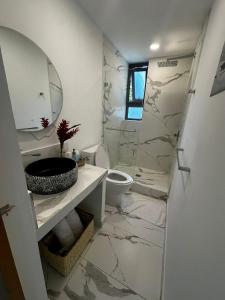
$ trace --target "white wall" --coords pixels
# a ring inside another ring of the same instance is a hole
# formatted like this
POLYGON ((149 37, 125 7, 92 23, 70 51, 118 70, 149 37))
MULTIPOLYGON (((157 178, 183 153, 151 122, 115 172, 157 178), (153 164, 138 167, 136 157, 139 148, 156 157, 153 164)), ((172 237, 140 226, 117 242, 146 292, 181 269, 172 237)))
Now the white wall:
MULTIPOLYGON (((77 136, 70 141, 70 147, 75 147, 82 148, 96 143, 101 139, 102 125, 102 53, 102 34, 78 5, 75 0, 48 0, 44 1, 26 0, 22 0, 17 3, 12 0, 0 0, 0 26, 5 26, 17 30, 29 38, 39 46, 46 54, 54 64, 58 72, 62 82, 64 97, 63 109, 61 114, 60 119, 63 117, 71 121, 71 124, 78 123, 82 124, 80 132, 77 136)), ((57 142, 55 134, 55 130, 50 128, 42 134, 19 134, 20 147, 24 150, 33 149, 37 147, 48 145, 57 142)))
POLYGON ((225 245, 224 235, 225 229, 225 204, 224 197, 225 191, 224 178, 225 162, 224 158, 225 148, 225 95, 224 91, 210 98, 210 94, 225 39, 225 28, 224 24, 225 14, 225 0, 216 0, 209 20, 198 69, 195 84, 196 94, 192 97, 189 107, 182 138, 181 145, 185 150, 184 157, 184 163, 192 169, 189 176, 177 171, 177 165, 168 203, 168 224, 166 246, 165 285, 164 300, 201 300, 224 299, 225 291, 224 279, 225 273, 225 257, 224 253, 225 245))

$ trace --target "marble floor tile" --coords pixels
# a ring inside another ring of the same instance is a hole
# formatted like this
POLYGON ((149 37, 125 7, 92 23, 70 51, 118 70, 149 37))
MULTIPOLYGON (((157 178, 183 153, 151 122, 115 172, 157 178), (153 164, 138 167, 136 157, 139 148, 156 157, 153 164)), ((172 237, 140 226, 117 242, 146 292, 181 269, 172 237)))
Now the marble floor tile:
POLYGON ((125 285, 146 299, 153 300, 159 300, 160 296, 161 278, 162 263, 163 249, 154 244, 140 238, 136 235, 128 232, 120 228, 106 222, 103 227, 99 232, 86 253, 84 258, 112 277, 125 285))
MULTIPOLYGON (((71 275, 71 272, 69 275, 65 277, 61 275, 49 265, 45 262, 44 263, 42 262, 43 269, 45 278, 45 282, 48 296, 49 300, 56 300, 61 299, 61 296, 64 288, 66 284, 69 280, 71 275)), ((77 263, 74 267, 74 269, 76 269, 77 263)))
POLYGON ((110 206, 106 204, 106 209, 105 213, 106 217, 110 215, 117 214, 129 215, 128 218, 134 218, 143 220, 155 226, 164 228, 166 221, 166 214, 167 206, 165 201, 157 199, 141 194, 132 191, 128 194, 123 196, 122 204, 122 208, 123 209, 119 210, 115 207, 110 206))
MULTIPOLYGON (((42 265, 43 271, 45 278, 45 282, 47 290, 48 295, 50 300, 53 300, 58 299, 58 298, 61 294, 61 292, 68 281, 73 272, 73 271, 67 276, 65 277, 61 275, 56 271, 46 262, 44 258, 42 258, 42 265)), ((74 267, 75 270, 79 262, 78 261, 74 267)))
POLYGON ((107 216, 109 216, 117 212, 118 211, 117 207, 116 207, 106 204, 105 207, 105 215, 107 220, 107 216))
POLYGON ((166 202, 159 200, 133 192, 125 195, 123 208, 119 208, 106 205, 105 211, 106 217, 104 226, 100 229, 98 229, 70 274, 66 278, 60 275, 44 262, 43 265, 49 297, 50 300, 68 300, 72 299, 81 300, 92 300, 122 299, 137 300, 141 299, 152 300, 159 300, 160 296, 162 263, 164 241, 164 228, 166 212, 166 202))
POLYGON ((151 225, 153 224, 149 222, 136 215, 131 213, 131 214, 128 213, 122 209, 117 208, 113 208, 110 212, 111 213, 108 212, 106 216, 106 222, 114 226, 117 226, 127 231, 159 246, 162 247, 164 246, 164 229, 157 226, 151 225))
POLYGON ((129 195, 129 199, 127 199, 127 205, 123 208, 123 212, 129 214, 129 217, 138 218, 139 218, 153 225, 164 228, 165 227, 166 219, 166 202, 162 200, 157 199, 144 195, 137 193, 133 192, 129 195))
POLYGON ((57 299, 62 300, 95 300, 108 300, 112 299, 117 300, 121 299, 136 300, 140 300, 144 298, 126 286, 122 285, 121 283, 109 276, 87 260, 83 259, 79 263, 75 271, 57 299))

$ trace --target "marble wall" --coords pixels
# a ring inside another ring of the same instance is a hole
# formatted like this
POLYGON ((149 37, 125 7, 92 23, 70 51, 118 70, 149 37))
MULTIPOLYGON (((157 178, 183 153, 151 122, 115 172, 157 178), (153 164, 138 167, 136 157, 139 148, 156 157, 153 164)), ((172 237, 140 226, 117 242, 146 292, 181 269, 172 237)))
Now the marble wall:
POLYGON ((149 62, 148 76, 146 88, 143 118, 139 138, 139 144, 137 148, 137 158, 136 162, 137 166, 157 170, 169 172, 171 165, 174 151, 177 141, 176 135, 180 129, 182 119, 185 108, 187 97, 187 89, 192 59, 192 57, 180 59, 177 62, 177 66, 159 67, 158 63, 165 60, 154 59, 149 62))
POLYGON ((190 72, 192 57, 179 59, 176 66, 159 67, 159 63, 166 60, 153 59, 149 63, 148 76, 146 88, 143 118, 139 138, 139 144, 137 150, 137 160, 136 162, 139 167, 144 167, 150 169, 169 172, 171 165, 174 151, 177 141, 176 135, 180 129, 182 119, 186 104, 188 80, 190 72))
POLYGON ((188 80, 190 72, 192 57, 179 59, 176 66, 159 67, 159 63, 166 60, 154 59, 149 62, 148 76, 146 88, 144 110, 142 123, 139 138, 139 144, 137 150, 137 157, 136 164, 140 167, 169 172, 171 165, 177 140, 176 135, 180 129, 180 127, 184 111, 187 98, 187 92, 188 80))
POLYGON ((131 166, 137 166, 160 171, 169 172, 172 162, 175 147, 177 140, 175 135, 179 131, 187 100, 187 94, 188 80, 190 76, 190 70, 192 61, 192 57, 183 58, 177 60, 177 65, 164 67, 159 67, 158 63, 165 62, 165 59, 150 59, 146 89, 144 111, 142 121, 133 121, 125 120, 126 92, 128 68, 128 64, 116 49, 105 38, 104 43, 104 68, 103 72, 104 80, 103 111, 103 142, 108 148, 112 168, 119 164, 131 166))
POLYGON ((144 108, 143 117, 142 121, 123 121, 122 127, 129 132, 121 134, 120 145, 120 163, 166 172, 170 171, 174 150, 177 140, 175 135, 180 128, 184 112, 187 99, 187 89, 190 72, 192 57, 177 60, 177 66, 159 67, 158 63, 166 60, 158 59, 150 60, 149 65, 144 108))
POLYGON ((119 147, 120 145, 119 152, 119 164, 121 165, 136 166, 137 154, 137 149, 139 144, 140 130, 142 123, 141 121, 129 120, 124 120, 121 124, 121 129, 120 140, 119 147))
POLYGON ((120 147, 119 146, 121 133, 121 123, 123 122, 125 115, 126 91, 127 82, 128 66, 126 61, 109 41, 105 37, 103 47, 104 58, 103 75, 103 141, 107 147, 109 152, 111 167, 113 167, 118 164, 119 160, 120 147))

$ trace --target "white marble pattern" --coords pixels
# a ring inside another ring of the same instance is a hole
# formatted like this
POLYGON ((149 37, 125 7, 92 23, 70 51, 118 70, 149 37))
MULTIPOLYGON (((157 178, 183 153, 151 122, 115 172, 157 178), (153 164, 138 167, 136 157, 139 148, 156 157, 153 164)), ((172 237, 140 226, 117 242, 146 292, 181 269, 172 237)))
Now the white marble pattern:
POLYGON ((81 257, 76 264, 74 268, 70 274, 66 277, 64 277, 59 274, 42 259, 42 263, 45 276, 46 284, 48 295, 50 300, 65 300, 69 299, 84 300, 99 299, 97 300, 118 299, 124 299, 133 300, 146 299, 138 294, 128 287, 122 284, 104 272, 88 261, 81 257))
POLYGON ((140 193, 147 196, 157 199, 166 201, 168 197, 168 190, 166 191, 160 186, 152 186, 148 184, 140 182, 134 182, 132 186, 131 190, 135 192, 140 193))
POLYGON ((104 81, 103 114, 103 140, 109 149, 111 164, 111 168, 118 164, 126 164, 130 166, 137 166, 169 173, 174 155, 174 151, 177 141, 175 136, 180 128, 187 97, 187 87, 192 58, 177 59, 177 66, 171 66, 163 68, 158 67, 158 63, 163 59, 156 59, 150 60, 149 65, 148 79, 146 86, 145 101, 142 121, 134 121, 124 120, 125 116, 126 83, 127 77, 127 65, 116 50, 105 41, 104 58, 104 72, 105 76, 104 81))
POLYGON ((160 189, 166 193, 167 192, 168 193, 169 180, 169 176, 168 173, 162 171, 158 171, 144 168, 137 167, 136 170, 135 177, 135 181, 138 182, 150 185, 160 189))
POLYGON ((131 176, 133 177, 135 181, 153 186, 159 186, 161 187, 163 191, 168 192, 169 180, 169 175, 167 172, 154 170, 150 169, 142 168, 134 166, 131 166, 120 164, 116 166, 115 165, 115 169, 120 170, 126 172, 131 176))
POLYGON ((140 238, 136 235, 128 232, 116 226, 106 223, 105 223, 102 229, 98 234, 85 255, 85 259, 86 259, 117 280, 124 284, 137 293, 141 295, 146 299, 159 299, 160 295, 161 279, 162 261, 163 249, 154 244, 140 238))
POLYGON ((129 213, 125 210, 116 208, 116 210, 112 211, 110 211, 109 207, 106 207, 106 215, 107 215, 106 219, 107 223, 111 224, 111 225, 119 227, 144 239, 157 245, 160 247, 164 247, 164 232, 163 228, 161 228, 152 224, 152 222, 143 219, 134 213, 136 212, 129 213))
POLYGON ((140 300, 144 298, 129 288, 123 285, 102 271, 94 265, 86 260, 85 259, 81 259, 76 269, 71 278, 65 286, 58 300, 70 299, 83 300, 90 300, 99 299, 97 300, 119 299, 140 300))
POLYGON ((137 150, 137 157, 136 166, 143 167, 155 170, 170 172, 171 164, 173 159, 174 151, 177 142, 175 136, 180 128, 181 122, 185 108, 187 96, 187 87, 192 58, 177 59, 177 65, 168 67, 159 67, 158 63, 164 59, 152 59, 149 63, 148 78, 146 86, 145 100, 142 126, 140 130, 139 143, 137 150))
POLYGON ((157 63, 163 59, 156 59, 150 60, 149 65, 148 79, 146 85, 145 102, 142 122, 125 120, 121 122, 120 135, 119 164, 124 164, 147 168, 160 171, 165 171, 169 173, 174 154, 174 150, 177 142, 176 135, 180 127, 187 98, 186 93, 190 67, 192 58, 178 59, 177 66, 171 67, 159 68, 157 63))
POLYGON ((156 199, 145 195, 139 194, 132 192, 132 195, 134 200, 133 204, 130 205, 123 209, 123 211, 131 216, 135 216, 152 224, 159 227, 164 228, 166 223, 166 202, 162 200, 156 199))
POLYGON ((170 181, 170 177, 168 173, 164 171, 150 170, 151 169, 142 168, 134 166, 130 166, 121 164, 115 166, 115 169, 127 173, 134 179, 134 183, 132 186, 132 191, 146 195, 152 197, 163 200, 166 200, 168 196, 169 187, 170 181))
POLYGON ((123 164, 130 165, 135 165, 137 156, 137 149, 139 142, 139 134, 141 123, 140 121, 136 121, 132 120, 133 121, 125 120, 127 121, 122 121, 121 124, 120 130, 121 130, 119 147, 119 156, 120 162, 123 162, 123 164))
MULTIPOLYGON (((50 300, 53 300, 58 299, 61 294, 63 290, 63 289, 71 277, 73 273, 73 270, 68 276, 64 277, 57 272, 46 262, 44 258, 42 258, 42 267, 44 274, 46 287, 48 295, 50 300)), ((75 265, 74 270, 76 269, 79 262, 79 260, 75 265)))
POLYGON ((50 300, 66 300, 70 299, 83 300, 92 300, 122 299, 137 300, 141 299, 150 300, 160 300, 162 263, 164 243, 164 231, 166 204, 165 202, 135 193, 126 194, 125 208, 121 209, 107 205, 105 209, 106 219, 103 227, 97 230, 95 235, 83 253, 70 274, 65 278, 58 274, 50 267, 44 263, 43 266, 46 276, 46 282, 50 300), (154 223, 159 224, 159 226, 154 225, 154 223), (164 211, 164 219, 162 218, 163 214, 164 211))

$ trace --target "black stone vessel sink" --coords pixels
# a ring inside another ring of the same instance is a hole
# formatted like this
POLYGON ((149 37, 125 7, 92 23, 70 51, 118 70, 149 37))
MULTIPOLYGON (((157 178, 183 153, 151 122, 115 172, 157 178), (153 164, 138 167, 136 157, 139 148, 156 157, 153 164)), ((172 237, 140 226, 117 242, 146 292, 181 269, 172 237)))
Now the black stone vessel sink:
POLYGON ((75 161, 71 159, 67 158, 62 158, 57 157, 53 158, 42 159, 29 164, 25 169, 25 173, 27 182, 28 189, 34 193, 43 195, 59 193, 64 191, 71 187, 77 181, 78 173, 78 167, 75 161))

